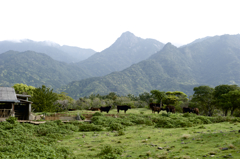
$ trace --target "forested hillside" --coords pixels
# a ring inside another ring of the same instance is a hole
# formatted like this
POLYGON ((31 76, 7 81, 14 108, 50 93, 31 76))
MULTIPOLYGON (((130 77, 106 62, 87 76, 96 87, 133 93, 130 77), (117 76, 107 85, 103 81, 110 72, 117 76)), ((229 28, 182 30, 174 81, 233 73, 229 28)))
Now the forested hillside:
POLYGON ((42 85, 46 85, 46 86, 54 88, 58 88, 74 80, 79 80, 85 78, 90 77, 85 71, 78 67, 78 66, 56 61, 46 55, 42 53, 37 53, 32 51, 20 52, 12 51, 8 51, 8 52, 0 54, 0 86, 12 86, 16 83, 22 83, 33 86, 38 87, 42 85))
POLYGON ((178 90, 190 95, 193 93, 193 87, 200 85, 207 85, 214 86, 222 84, 240 84, 240 70, 239 72, 240 64, 240 35, 225 35, 221 36, 217 36, 205 39, 180 48, 177 48, 170 43, 166 44, 162 50, 153 55, 148 59, 133 65, 130 67, 120 72, 115 72, 105 76, 93 78, 72 82, 62 89, 64 91, 74 98, 78 98, 82 96, 87 96, 91 94, 106 94, 110 92, 116 92, 117 94, 124 95, 131 93, 137 95, 145 91, 149 91, 153 89, 158 89, 162 91, 174 91, 178 90))
POLYGON ((95 51, 91 49, 85 49, 77 47, 69 46, 65 45, 61 46, 58 44, 51 42, 42 41, 44 42, 38 42, 30 40, 23 40, 18 42, 8 41, 1 41, 0 44, 0 54, 10 50, 22 52, 31 50, 36 52, 43 53, 58 61, 60 61, 68 63, 78 62, 86 59, 91 56, 95 53, 95 51))
POLYGON ((97 53, 92 56, 86 60, 79 62, 78 65, 92 75, 92 77, 103 76, 115 71, 120 71, 134 64, 146 59, 158 51, 161 50, 164 45, 164 44, 156 40, 152 39, 144 39, 137 37, 133 34, 130 32, 125 32, 108 48, 99 53, 97 53))

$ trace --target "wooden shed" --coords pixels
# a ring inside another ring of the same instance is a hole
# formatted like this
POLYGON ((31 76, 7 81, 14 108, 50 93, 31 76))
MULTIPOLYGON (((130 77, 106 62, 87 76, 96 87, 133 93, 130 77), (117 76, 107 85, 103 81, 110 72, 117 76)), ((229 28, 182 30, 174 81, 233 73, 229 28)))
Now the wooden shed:
POLYGON ((31 114, 31 106, 32 102, 27 100, 29 99, 27 98, 31 97, 30 95, 26 95, 16 94, 14 88, 10 87, 0 87, 0 120, 4 120, 10 116, 17 117, 19 121, 20 120, 29 120, 29 118, 31 114))
POLYGON ((10 116, 15 116, 15 112, 14 114, 15 109, 14 104, 19 102, 21 102, 17 100, 16 94, 14 88, 8 87, 0 87, 0 118, 4 119, 9 117, 10 116))

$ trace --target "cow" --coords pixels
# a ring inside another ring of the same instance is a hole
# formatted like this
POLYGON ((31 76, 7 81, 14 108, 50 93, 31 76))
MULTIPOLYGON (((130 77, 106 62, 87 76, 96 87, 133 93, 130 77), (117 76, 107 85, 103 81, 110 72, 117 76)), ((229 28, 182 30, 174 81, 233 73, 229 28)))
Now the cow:
POLYGON ((150 109, 153 109, 153 106, 160 107, 160 104, 158 103, 150 103, 149 105, 150 109))
POLYGON ((152 113, 156 114, 154 113, 157 112, 158 112, 158 115, 161 110, 161 108, 156 106, 153 106, 152 111, 152 113))
POLYGON ((95 108, 91 107, 90 110, 95 111, 100 111, 100 109, 99 108, 95 108))
POLYGON ((193 110, 192 108, 184 107, 183 108, 183 113, 188 113, 186 112, 190 113, 194 111, 193 110))
POLYGON ((167 106, 166 107, 166 111, 169 112, 175 113, 175 107, 170 105, 169 105, 167 106))
POLYGON ((199 115, 199 109, 197 108, 192 108, 192 112, 198 115, 199 115))
POLYGON ((119 112, 119 110, 124 110, 126 114, 126 112, 129 108, 130 110, 131 108, 132 107, 125 105, 121 105, 123 106, 118 105, 117 108, 118 114, 119 112))
POLYGON ((103 112, 107 112, 108 114, 109 110, 110 112, 111 106, 107 106, 105 107, 100 107, 100 111, 103 112))

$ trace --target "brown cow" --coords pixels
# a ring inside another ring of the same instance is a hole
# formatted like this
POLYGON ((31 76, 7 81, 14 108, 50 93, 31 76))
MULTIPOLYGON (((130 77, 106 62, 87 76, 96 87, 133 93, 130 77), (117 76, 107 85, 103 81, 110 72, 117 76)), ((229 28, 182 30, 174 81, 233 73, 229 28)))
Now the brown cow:
POLYGON ((199 115, 199 109, 197 108, 192 108, 192 112, 198 115, 199 115))
POLYGON ((167 106, 166 107, 166 111, 169 112, 175 113, 175 107, 170 105, 169 105, 167 106))
POLYGON ((156 114, 154 113, 157 112, 158 112, 158 115, 161 110, 161 108, 156 106, 153 106, 152 111, 152 113, 156 114))
POLYGON ((153 109, 153 106, 160 107, 160 104, 158 103, 150 103, 149 105, 150 109, 153 109))
POLYGON ((95 111, 100 111, 100 108, 95 108, 91 107, 90 110, 95 111))

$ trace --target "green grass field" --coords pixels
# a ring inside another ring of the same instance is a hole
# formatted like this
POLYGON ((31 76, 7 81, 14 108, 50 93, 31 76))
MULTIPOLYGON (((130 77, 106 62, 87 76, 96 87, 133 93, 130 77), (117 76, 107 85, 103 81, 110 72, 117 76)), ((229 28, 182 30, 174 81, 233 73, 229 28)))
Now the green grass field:
MULTIPOLYGON (((71 135, 65 136, 62 140, 57 143, 57 147, 67 147, 73 151, 77 158, 99 158, 99 154, 105 145, 109 145, 113 148, 119 149, 124 151, 117 157, 122 158, 135 158, 133 159, 142 158, 187 158, 185 159, 191 158, 195 159, 199 158, 240 158, 240 133, 237 132, 240 130, 240 125, 237 121, 232 123, 226 122, 221 123, 209 124, 202 124, 191 127, 177 128, 157 128, 153 126, 140 125, 128 126, 124 128, 124 135, 119 135, 119 131, 111 131, 81 132, 75 132, 71 135)), ((152 114, 151 110, 143 108, 139 109, 134 109, 127 111, 127 114, 131 113, 136 114, 152 114)), ((117 114, 117 110, 111 110, 108 114, 117 114)), ((90 111, 81 111, 78 113, 87 113, 90 111)), ((176 117, 182 115, 177 113, 176 117)), ((124 112, 120 113, 124 115, 124 112)))

